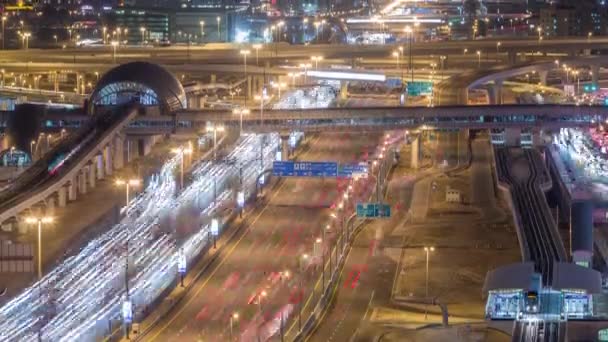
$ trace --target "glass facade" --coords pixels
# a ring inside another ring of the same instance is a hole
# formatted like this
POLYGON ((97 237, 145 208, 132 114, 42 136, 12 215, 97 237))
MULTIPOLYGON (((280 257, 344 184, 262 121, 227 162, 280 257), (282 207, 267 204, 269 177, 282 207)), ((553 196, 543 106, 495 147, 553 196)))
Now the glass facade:
POLYGON ((123 29, 127 28, 126 40, 131 44, 139 44, 143 41, 154 43, 166 39, 170 39, 170 34, 169 13, 147 9, 131 8, 123 8, 115 10, 116 22, 117 26, 123 29))
POLYGON ((116 105, 126 103, 135 100, 144 105, 159 105, 158 95, 151 89, 139 83, 133 82, 115 82, 107 85, 100 90, 93 101, 95 105, 116 105))

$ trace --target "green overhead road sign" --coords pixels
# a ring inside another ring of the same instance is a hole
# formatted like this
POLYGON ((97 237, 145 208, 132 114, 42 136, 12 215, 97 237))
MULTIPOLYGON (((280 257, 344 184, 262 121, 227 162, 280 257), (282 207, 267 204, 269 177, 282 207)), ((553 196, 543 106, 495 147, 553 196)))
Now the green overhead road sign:
POLYGON ((387 218, 391 216, 391 210, 390 205, 381 203, 358 203, 356 207, 356 211, 357 217, 362 218, 387 218))
POLYGON ((432 94, 433 88, 433 83, 431 82, 408 82, 406 87, 408 96, 413 96, 428 95, 432 94))

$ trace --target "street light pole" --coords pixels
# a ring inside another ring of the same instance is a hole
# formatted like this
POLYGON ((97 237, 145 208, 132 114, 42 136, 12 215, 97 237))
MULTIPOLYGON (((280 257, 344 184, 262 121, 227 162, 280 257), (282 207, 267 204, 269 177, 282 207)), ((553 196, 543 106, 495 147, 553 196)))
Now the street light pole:
POLYGON ((26 223, 33 224, 37 224, 38 232, 37 230, 38 244, 37 255, 38 255, 37 259, 38 267, 38 280, 42 279, 42 235, 41 237, 42 224, 50 224, 55 220, 51 217, 47 216, 42 217, 30 217, 26 218, 26 223))
POLYGON ((425 289, 426 287, 425 294, 425 321, 427 318, 428 310, 428 302, 427 304, 429 294, 428 293, 429 272, 429 253, 433 251, 434 251, 434 247, 424 247, 424 249, 426 256, 426 284, 425 289))
POLYGON ((234 340, 233 339, 233 320, 238 320, 239 316, 238 313, 233 313, 230 318, 230 341, 234 340))
POLYGON ((225 130, 223 126, 219 126, 213 125, 211 126, 207 126, 207 129, 206 127, 207 132, 213 132, 213 140, 214 142, 213 147, 214 155, 213 153, 214 160, 217 160, 217 132, 224 132, 224 130, 225 130))
POLYGON ((411 75, 411 82, 415 81, 414 80, 414 75, 412 55, 412 36, 413 32, 412 28, 409 25, 405 27, 405 31, 408 37, 408 59, 409 67, 411 75))
POLYGON ((127 180, 117 179, 114 183, 118 186, 125 186, 126 190, 126 201, 125 208, 128 207, 130 201, 129 190, 131 186, 135 187, 140 185, 140 180, 138 179, 131 179, 127 180))
POLYGON ((204 29, 205 22, 204 21, 200 21, 201 31, 201 42, 204 42, 204 38, 205 34, 204 29))
POLYGON ((221 17, 219 16, 216 17, 217 24, 218 38, 218 42, 221 41, 221 31, 220 27, 221 17))
POLYGON ((7 19, 7 17, 3 15, 1 19, 2 23, 2 50, 6 49, 5 48, 5 22, 7 19))
POLYGON ((249 85, 250 87, 249 81, 248 83, 247 66, 247 55, 250 54, 250 50, 240 50, 240 54, 243 55, 244 69, 245 84, 247 85, 248 89, 247 88, 247 93, 245 96, 245 106, 247 106, 247 101, 248 95, 250 92, 249 85))
POLYGON ((111 45, 113 48, 113 63, 116 63, 116 52, 118 44, 118 42, 117 41, 113 41, 112 40, 111 45))
POLYGON ((255 44, 251 46, 255 49, 256 53, 256 66, 260 65, 259 64, 259 51, 262 47, 262 45, 260 44, 255 44))
POLYGON ((243 126, 243 115, 247 115, 250 114, 250 110, 246 108, 238 108, 233 110, 233 114, 238 114, 240 117, 239 124, 240 122, 240 130, 239 135, 242 136, 243 126))
POLYGON ((145 40, 145 34, 146 28, 144 27, 140 27, 141 35, 141 43, 143 47, 145 40))

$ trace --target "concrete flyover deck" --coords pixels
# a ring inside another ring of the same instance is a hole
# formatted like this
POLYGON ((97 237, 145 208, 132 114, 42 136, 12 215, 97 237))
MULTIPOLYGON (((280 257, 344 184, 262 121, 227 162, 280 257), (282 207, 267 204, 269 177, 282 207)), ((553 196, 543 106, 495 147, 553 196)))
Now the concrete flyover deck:
MULTIPOLYGON (((496 43, 500 41, 500 52, 526 52, 530 51, 570 53, 574 53, 587 49, 604 49, 608 41, 606 37, 565 37, 555 38, 545 37, 541 43, 535 38, 523 38, 510 39, 502 37, 495 39, 484 39, 469 41, 441 41, 431 42, 421 41, 412 43, 412 54, 417 55, 463 53, 463 47, 472 52, 478 50, 483 52, 496 50, 496 43)), ((116 49, 116 59, 121 62, 137 60, 148 60, 166 64, 183 64, 184 62, 227 63, 242 64, 242 59, 239 51, 244 48, 252 48, 246 44, 207 44, 203 45, 178 45, 160 48, 149 46, 121 46, 116 49)), ((374 45, 351 45, 325 44, 293 45, 281 43, 277 44, 269 44, 259 51, 259 58, 304 58, 309 59, 311 55, 322 54, 327 58, 345 58, 350 60, 353 56, 368 57, 389 55, 395 48, 396 44, 374 45)), ((26 68, 25 61, 35 63, 40 61, 49 62, 62 62, 75 64, 87 61, 113 61, 113 46, 96 46, 58 49, 36 49, 5 51, 0 61, 4 63, 9 62, 19 62, 26 68)))
MULTIPOLYGON (((296 110, 264 110, 263 117, 261 111, 253 110, 250 115, 242 117, 244 130, 260 132, 292 130, 315 131, 374 130, 392 128, 439 128, 443 127, 482 128, 509 128, 544 127, 548 128, 569 127, 585 127, 608 118, 608 107, 600 106, 547 105, 485 105, 481 106, 404 107, 333 108, 296 110)), ((171 134, 175 133, 192 134, 203 132, 207 123, 217 123, 237 128, 241 119, 230 111, 222 110, 183 110, 170 116, 138 117, 127 126, 126 132, 130 135, 171 134)), ((90 120, 86 115, 62 114, 57 113, 46 117, 46 130, 53 131, 63 128, 76 128, 90 120)))
POLYGON ((558 59, 558 62, 535 62, 523 63, 513 66, 506 65, 466 71, 451 77, 437 84, 435 90, 436 104, 440 106, 459 105, 466 105, 468 102, 468 91, 472 89, 488 83, 492 83, 494 93, 492 97, 498 105, 501 103, 500 96, 503 81, 513 77, 528 74, 538 73, 542 85, 546 85, 549 72, 556 70, 560 70, 563 65, 582 67, 588 67, 591 71, 591 75, 592 83, 597 83, 599 79, 599 72, 601 67, 608 66, 608 56, 584 56, 580 57, 572 57, 564 59, 558 59))

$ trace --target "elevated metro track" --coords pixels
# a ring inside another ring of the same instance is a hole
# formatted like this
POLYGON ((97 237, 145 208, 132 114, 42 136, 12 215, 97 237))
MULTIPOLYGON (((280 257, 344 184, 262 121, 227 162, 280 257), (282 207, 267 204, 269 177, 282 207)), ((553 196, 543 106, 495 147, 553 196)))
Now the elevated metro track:
MULTIPOLYGON (((400 128, 534 128, 585 127, 608 118, 608 107, 598 106, 547 105, 488 105, 482 106, 409 107, 332 108, 322 109, 288 110, 254 110, 247 116, 243 117, 244 130, 259 132, 293 130, 311 131, 370 130, 380 130, 400 128)), ((141 116, 134 119, 127 127, 127 134, 144 134, 196 133, 204 131, 207 123, 215 123, 237 128, 240 120, 239 116, 225 110, 183 110, 168 116, 141 116)), ((61 114, 50 114, 45 119, 46 124, 45 129, 52 131, 64 128, 77 128, 89 121, 90 117, 83 115, 61 114)), ((7 112, 0 125, 8 120, 7 112)))
POLYGON ((62 187, 68 184, 72 187, 76 187, 75 180, 85 167, 98 156, 108 152, 104 150, 124 127, 137 116, 138 111, 136 106, 129 105, 124 107, 117 108, 108 113, 103 113, 93 116, 74 133, 67 136, 23 173, 5 190, 0 193, 0 222, 6 221, 35 206, 58 193, 62 187))

